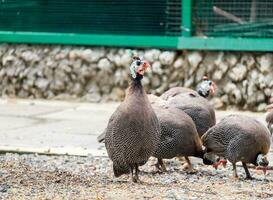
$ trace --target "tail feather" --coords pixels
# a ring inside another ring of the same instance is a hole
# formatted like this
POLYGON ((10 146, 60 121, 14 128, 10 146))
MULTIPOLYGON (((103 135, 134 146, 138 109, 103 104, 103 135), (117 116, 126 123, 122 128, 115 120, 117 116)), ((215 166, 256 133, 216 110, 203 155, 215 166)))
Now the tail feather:
POLYGON ((113 165, 113 169, 115 177, 118 177, 124 174, 129 174, 130 172, 130 167, 127 165, 119 165, 114 163, 113 165))
POLYGON ((105 142, 105 130, 104 132, 100 134, 97 138, 97 140, 100 144, 101 143, 105 142))

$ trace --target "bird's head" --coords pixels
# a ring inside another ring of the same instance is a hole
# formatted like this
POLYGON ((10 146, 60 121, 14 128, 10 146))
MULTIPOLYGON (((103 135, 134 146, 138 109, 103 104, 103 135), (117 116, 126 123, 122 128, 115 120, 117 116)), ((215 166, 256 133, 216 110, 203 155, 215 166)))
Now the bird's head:
POLYGON ((204 75, 203 80, 197 87, 197 91, 199 95, 204 97, 206 98, 211 94, 213 95, 215 92, 217 88, 217 86, 215 82, 207 78, 209 77, 205 76, 204 75))
POLYGON ((210 153, 204 153, 203 158, 203 164, 208 165, 213 165, 217 162, 218 158, 219 157, 214 154, 210 153))
POLYGON ((256 161, 256 165, 259 166, 268 166, 269 162, 267 156, 261 153, 257 155, 256 161))
POLYGON ((254 164, 257 166, 256 169, 257 170, 262 170, 265 175, 266 173, 266 172, 268 169, 269 162, 266 155, 265 155, 261 153, 259 155, 258 153, 256 160, 254 164))
POLYGON ((135 56, 134 58, 133 56, 133 61, 131 65, 130 66, 130 72, 133 79, 137 79, 138 78, 142 79, 144 74, 148 67, 150 67, 150 65, 146 60, 142 60, 141 58, 135 56))

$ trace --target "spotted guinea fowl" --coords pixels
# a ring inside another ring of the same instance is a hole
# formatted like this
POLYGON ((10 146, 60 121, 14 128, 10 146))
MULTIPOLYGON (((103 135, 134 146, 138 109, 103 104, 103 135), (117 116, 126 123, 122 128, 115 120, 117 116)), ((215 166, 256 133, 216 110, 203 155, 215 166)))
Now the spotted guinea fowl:
POLYGON ((201 138, 204 146, 206 147, 206 151, 208 154, 212 153, 224 158, 228 160, 232 163, 233 167, 233 173, 234 177, 238 177, 236 167, 237 162, 241 161, 246 174, 246 178, 252 178, 249 172, 246 164, 250 163, 265 169, 269 163, 267 159, 266 155, 269 151, 271 142, 270 138, 270 134, 266 127, 256 120, 246 116, 236 115, 231 115, 224 118, 217 124, 208 130, 201 138))
POLYGON ((273 132, 273 104, 271 104, 267 106, 268 115, 267 113, 266 118, 267 126, 272 136, 273 132))
POLYGON ((190 88, 178 87, 172 88, 161 95, 161 98, 167 101, 167 105, 178 108, 182 110, 188 114, 192 119, 196 125, 197 131, 200 137, 211 127, 216 124, 215 112, 213 107, 206 98, 209 94, 214 92, 216 88, 216 84, 212 81, 204 78, 203 82, 199 84, 196 91, 189 89, 190 88))
POLYGON ((163 159, 171 159, 171 158, 184 156, 187 163, 184 167, 188 169, 189 173, 193 171, 191 163, 188 157, 191 156, 197 157, 203 159, 204 164, 213 164, 204 159, 204 149, 203 151, 201 140, 198 134, 194 123, 190 117, 184 112, 179 109, 152 104, 153 107, 159 121, 161 130, 160 135, 160 141, 153 156, 157 158, 158 162, 155 166, 162 171, 166 171, 166 168, 163 162, 163 159))
POLYGON ((130 86, 127 91, 125 99, 111 116, 106 129, 103 134, 105 134, 105 145, 109 156, 113 163, 114 176, 118 177, 123 174, 127 174, 131 172, 132 182, 139 182, 138 174, 139 170, 138 167, 146 163, 149 157, 154 153, 159 141, 160 128, 158 120, 149 102, 141 83, 144 73, 149 64, 145 61, 135 57, 133 62, 130 67, 131 77, 132 75, 130 86))
POLYGON ((195 95, 197 95, 197 94, 205 98, 206 98, 212 93, 213 95, 217 87, 215 82, 211 80, 210 81, 206 75, 205 77, 204 75, 203 80, 200 84, 197 85, 196 90, 196 91, 189 88, 183 87, 174 87, 168 90, 161 95, 161 98, 165 100, 167 100, 172 97, 174 97, 180 94, 187 93, 191 93, 195 95))

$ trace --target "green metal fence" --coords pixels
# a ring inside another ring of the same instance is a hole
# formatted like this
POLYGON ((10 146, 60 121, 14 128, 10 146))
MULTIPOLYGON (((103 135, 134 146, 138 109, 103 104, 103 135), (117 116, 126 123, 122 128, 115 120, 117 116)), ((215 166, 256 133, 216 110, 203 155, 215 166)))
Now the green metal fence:
POLYGON ((273 1, 243 0, 244 1, 226 0, 153 0, 148 1, 142 0, 55 0, 2 0, 0 3, 0 42, 31 43, 70 44, 100 45, 138 47, 153 47, 179 49, 247 50, 266 51, 273 51, 273 1))
POLYGON ((212 36, 223 37, 227 36, 238 37, 269 38, 273 38, 273 0, 265 0, 261 1, 257 0, 240 0, 242 1, 232 0, 227 1, 219 0, 214 0, 212 1, 196 1, 194 9, 194 17, 196 18, 195 33, 196 35, 201 34, 208 36, 212 36))

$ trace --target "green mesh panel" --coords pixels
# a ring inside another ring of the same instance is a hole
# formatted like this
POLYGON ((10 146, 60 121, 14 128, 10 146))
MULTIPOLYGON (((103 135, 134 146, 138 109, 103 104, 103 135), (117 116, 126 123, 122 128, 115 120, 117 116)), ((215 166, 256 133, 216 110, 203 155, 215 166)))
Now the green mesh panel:
POLYGON ((233 0, 196 0, 194 7, 194 20, 195 34, 201 36, 214 36, 237 37, 255 37, 273 38, 273 0, 245 0, 241 1, 233 0))
POLYGON ((21 31, 61 33, 109 34, 142 35, 181 35, 180 27, 181 23, 181 0, 122 0, 0 0, 0 31, 21 31))

